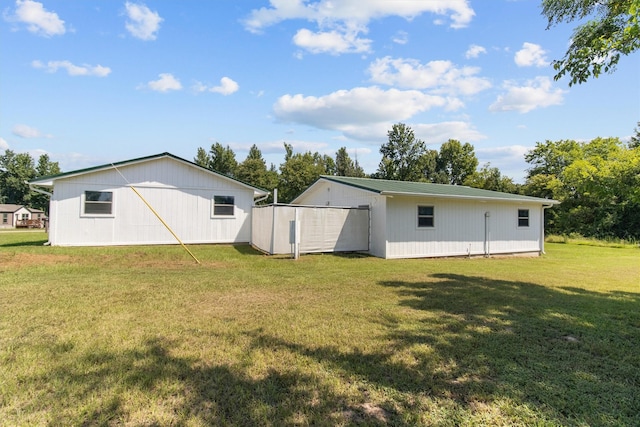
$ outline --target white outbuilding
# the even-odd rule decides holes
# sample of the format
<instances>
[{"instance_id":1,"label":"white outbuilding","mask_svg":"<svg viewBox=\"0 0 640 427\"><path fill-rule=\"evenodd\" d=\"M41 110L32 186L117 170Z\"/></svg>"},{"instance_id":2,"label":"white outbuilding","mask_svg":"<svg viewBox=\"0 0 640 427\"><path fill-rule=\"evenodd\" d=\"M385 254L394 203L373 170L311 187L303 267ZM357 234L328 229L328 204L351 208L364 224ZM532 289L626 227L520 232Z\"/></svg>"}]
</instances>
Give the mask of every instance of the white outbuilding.
<instances>
[{"instance_id":1,"label":"white outbuilding","mask_svg":"<svg viewBox=\"0 0 640 427\"><path fill-rule=\"evenodd\" d=\"M177 237L184 244L215 243L247 243L251 241L251 213L255 202L268 196L268 192L207 169L196 164L168 153L154 155L30 180L31 188L51 195L49 218L49 244L59 246L86 246L175 244Z\"/></svg>"},{"instance_id":2,"label":"white outbuilding","mask_svg":"<svg viewBox=\"0 0 640 427\"><path fill-rule=\"evenodd\" d=\"M525 254L536 255L544 252L544 211L559 202L553 200L472 188L464 186L332 176L322 176L291 203L305 205L351 207L368 207L370 211L369 244L369 254L383 258L408 258L513 254Z\"/></svg>"}]
</instances>

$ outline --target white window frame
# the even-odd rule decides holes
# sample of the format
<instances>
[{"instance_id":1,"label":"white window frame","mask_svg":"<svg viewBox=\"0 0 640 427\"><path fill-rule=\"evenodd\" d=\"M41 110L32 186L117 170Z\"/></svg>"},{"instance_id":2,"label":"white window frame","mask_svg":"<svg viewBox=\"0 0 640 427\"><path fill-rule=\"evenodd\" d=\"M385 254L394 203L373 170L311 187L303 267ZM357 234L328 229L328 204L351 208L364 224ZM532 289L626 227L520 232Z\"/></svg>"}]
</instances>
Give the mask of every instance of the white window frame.
<instances>
[{"instance_id":1,"label":"white window frame","mask_svg":"<svg viewBox=\"0 0 640 427\"><path fill-rule=\"evenodd\" d=\"M81 194L81 217L97 217L106 218L115 217L115 199L113 191L86 190ZM86 204L87 204L86 196L88 192L97 193L111 193L111 202L101 202L89 201L88 203L110 203L111 207L111 213L98 213L86 212Z\"/></svg>"},{"instance_id":2,"label":"white window frame","mask_svg":"<svg viewBox=\"0 0 640 427\"><path fill-rule=\"evenodd\" d=\"M530 226L531 220L530 209L526 208L518 208L517 211L517 228L529 228ZM521 225L521 220L523 220L526 219L526 225ZM524 211L526 211L526 216L520 214Z\"/></svg>"},{"instance_id":3,"label":"white window frame","mask_svg":"<svg viewBox=\"0 0 640 427\"><path fill-rule=\"evenodd\" d=\"M232 195L217 194L212 197L211 202L211 217L216 219L231 218L235 218L236 214L236 206L235 202L236 196ZM228 207L231 206L233 210L231 214L217 213L216 215L216 207ZM220 198L231 199L232 203L216 203L216 198Z\"/></svg>"},{"instance_id":4,"label":"white window frame","mask_svg":"<svg viewBox=\"0 0 640 427\"><path fill-rule=\"evenodd\" d=\"M417 205L416 212L416 227L422 230L435 229L435 205ZM420 225L420 218L431 218L431 225ZM420 208L431 208L431 215L425 215L427 214L420 215Z\"/></svg>"}]
</instances>

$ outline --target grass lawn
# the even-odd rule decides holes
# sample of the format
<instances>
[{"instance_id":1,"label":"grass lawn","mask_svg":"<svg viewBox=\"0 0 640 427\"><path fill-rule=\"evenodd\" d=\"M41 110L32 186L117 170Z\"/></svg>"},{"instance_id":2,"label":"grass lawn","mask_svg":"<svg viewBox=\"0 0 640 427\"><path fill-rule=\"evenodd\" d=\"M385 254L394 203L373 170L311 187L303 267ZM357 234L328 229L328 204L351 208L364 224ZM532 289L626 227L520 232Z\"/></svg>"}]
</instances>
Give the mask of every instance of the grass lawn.
<instances>
[{"instance_id":1,"label":"grass lawn","mask_svg":"<svg viewBox=\"0 0 640 427\"><path fill-rule=\"evenodd\" d=\"M195 426L392 425L396 426L529 425L640 425L640 249L547 244L547 255L537 258L385 260L357 255L308 255L296 260L261 255L247 246L190 246L202 263L198 266L179 246L157 247L66 248L42 246L47 236L40 232L0 232L0 426L54 425L174 425Z\"/></svg>"}]
</instances>

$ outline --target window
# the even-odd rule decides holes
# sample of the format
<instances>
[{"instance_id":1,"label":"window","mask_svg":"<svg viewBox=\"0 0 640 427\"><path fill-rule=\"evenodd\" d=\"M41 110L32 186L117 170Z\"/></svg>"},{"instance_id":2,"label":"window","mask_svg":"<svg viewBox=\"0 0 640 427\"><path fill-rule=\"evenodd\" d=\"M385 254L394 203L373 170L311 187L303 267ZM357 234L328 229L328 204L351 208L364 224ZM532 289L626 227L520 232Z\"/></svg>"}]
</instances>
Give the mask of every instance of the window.
<instances>
[{"instance_id":1,"label":"window","mask_svg":"<svg viewBox=\"0 0 640 427\"><path fill-rule=\"evenodd\" d=\"M112 215L113 196L112 192L89 191L85 191L84 204L84 214L97 215Z\"/></svg>"},{"instance_id":2,"label":"window","mask_svg":"<svg viewBox=\"0 0 640 427\"><path fill-rule=\"evenodd\" d=\"M434 206L418 206L418 227L434 227Z\"/></svg>"},{"instance_id":3,"label":"window","mask_svg":"<svg viewBox=\"0 0 640 427\"><path fill-rule=\"evenodd\" d=\"M234 216L234 196L214 196L213 215L216 216Z\"/></svg>"},{"instance_id":4,"label":"window","mask_svg":"<svg viewBox=\"0 0 640 427\"><path fill-rule=\"evenodd\" d=\"M529 210L527 209L518 209L518 227L529 227Z\"/></svg>"},{"instance_id":5,"label":"window","mask_svg":"<svg viewBox=\"0 0 640 427\"><path fill-rule=\"evenodd\" d=\"M4 224L8 224L8 215L7 213L3 213L2 222Z\"/></svg>"}]
</instances>

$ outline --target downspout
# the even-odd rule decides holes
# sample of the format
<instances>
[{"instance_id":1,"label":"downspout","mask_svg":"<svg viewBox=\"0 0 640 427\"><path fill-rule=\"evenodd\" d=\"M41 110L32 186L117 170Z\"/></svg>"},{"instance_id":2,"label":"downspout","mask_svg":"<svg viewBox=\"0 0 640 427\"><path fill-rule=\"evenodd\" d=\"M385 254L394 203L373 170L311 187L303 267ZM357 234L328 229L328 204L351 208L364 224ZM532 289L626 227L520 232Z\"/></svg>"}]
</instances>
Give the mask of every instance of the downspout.
<instances>
[{"instance_id":1,"label":"downspout","mask_svg":"<svg viewBox=\"0 0 640 427\"><path fill-rule=\"evenodd\" d=\"M270 193L268 193L263 197L258 199L254 199L254 204L255 204L267 199L269 197Z\"/></svg>"},{"instance_id":2,"label":"downspout","mask_svg":"<svg viewBox=\"0 0 640 427\"><path fill-rule=\"evenodd\" d=\"M53 193L37 188L27 181L24 182L28 184L28 185L30 189L31 190L36 192L47 196L50 198L53 196ZM48 236L49 234L49 225L48 221L51 219L47 219L46 223L46 230ZM50 246L51 244L50 239L48 239L44 244L44 246Z\"/></svg>"},{"instance_id":3,"label":"downspout","mask_svg":"<svg viewBox=\"0 0 640 427\"><path fill-rule=\"evenodd\" d=\"M488 211L486 212L485 213L485 252L484 256L486 257L490 257L490 212Z\"/></svg>"},{"instance_id":4,"label":"downspout","mask_svg":"<svg viewBox=\"0 0 640 427\"><path fill-rule=\"evenodd\" d=\"M553 205L542 205L540 223L540 252L541 254L545 254L545 241L544 222L545 210L549 208L553 207Z\"/></svg>"}]
</instances>

